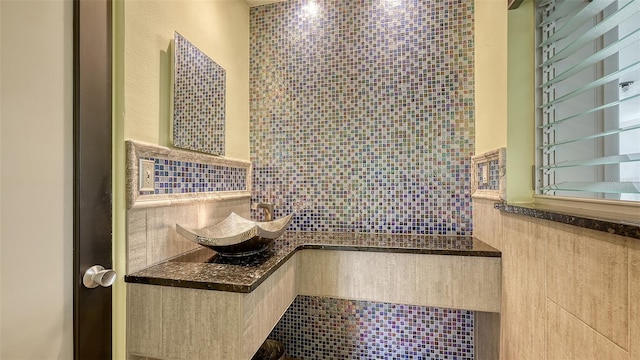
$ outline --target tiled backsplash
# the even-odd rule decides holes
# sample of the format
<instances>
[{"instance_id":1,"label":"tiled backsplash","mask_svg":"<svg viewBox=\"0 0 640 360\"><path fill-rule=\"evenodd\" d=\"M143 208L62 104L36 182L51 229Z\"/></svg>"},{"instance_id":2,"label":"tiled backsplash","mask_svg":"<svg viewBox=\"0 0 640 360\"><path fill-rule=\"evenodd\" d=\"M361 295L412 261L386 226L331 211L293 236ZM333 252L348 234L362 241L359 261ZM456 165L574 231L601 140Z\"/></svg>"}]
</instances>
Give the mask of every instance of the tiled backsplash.
<instances>
[{"instance_id":1,"label":"tiled backsplash","mask_svg":"<svg viewBox=\"0 0 640 360\"><path fill-rule=\"evenodd\" d=\"M214 225L222 220L232 212L246 217L250 216L249 211L249 198L244 198L234 199L157 207L127 210L127 273L134 272L200 247L199 245L183 237L176 232L175 224L195 228L201 228Z\"/></svg>"},{"instance_id":2,"label":"tiled backsplash","mask_svg":"<svg viewBox=\"0 0 640 360\"><path fill-rule=\"evenodd\" d=\"M154 191L140 191L141 195L209 192L226 191L243 191L247 190L247 169L234 167L167 159L146 157L142 158L153 161L155 165L155 171L154 175L155 183Z\"/></svg>"},{"instance_id":3,"label":"tiled backsplash","mask_svg":"<svg viewBox=\"0 0 640 360\"><path fill-rule=\"evenodd\" d=\"M253 180L252 202L275 202L277 216L297 212L289 230L312 231L451 234L471 235L471 157L474 152L474 73L473 0L291 0L250 9L250 139ZM365 303L353 301L302 297L296 300L272 335L284 341L292 357L304 359L410 358L419 359L473 359L472 312L412 308L402 305ZM445 325L430 327L421 322L438 322L431 315L462 327Z\"/></svg>"},{"instance_id":4,"label":"tiled backsplash","mask_svg":"<svg viewBox=\"0 0 640 360\"><path fill-rule=\"evenodd\" d=\"M473 0L385 0L363 1L333 0L291 0L284 2L251 8L250 21L251 50L250 59L250 138L254 185L253 202L273 201L279 214L298 212L290 229L301 230L452 234L471 235L470 176L470 158L474 153Z\"/></svg>"},{"instance_id":5,"label":"tiled backsplash","mask_svg":"<svg viewBox=\"0 0 640 360\"><path fill-rule=\"evenodd\" d=\"M132 141L127 141L127 249L127 274L200 247L198 245L177 234L175 225L179 224L186 227L201 228L216 224L233 212L245 217L250 217L250 162L242 161ZM140 158L154 161L154 173L155 191L139 191Z\"/></svg>"},{"instance_id":6,"label":"tiled backsplash","mask_svg":"<svg viewBox=\"0 0 640 360\"><path fill-rule=\"evenodd\" d=\"M482 174L484 166L488 166L487 174L489 178L483 180L478 183L478 189L485 190L499 190L500 180L500 171L499 161L496 159L488 162L484 164L476 164L476 170L480 174Z\"/></svg>"},{"instance_id":7,"label":"tiled backsplash","mask_svg":"<svg viewBox=\"0 0 640 360\"><path fill-rule=\"evenodd\" d=\"M471 160L472 164L472 174L471 193L473 198L483 198L498 201L506 201L506 148L501 148L483 153L474 155Z\"/></svg>"},{"instance_id":8,"label":"tiled backsplash","mask_svg":"<svg viewBox=\"0 0 640 360\"><path fill-rule=\"evenodd\" d=\"M288 357L305 360L344 359L454 359L460 360L473 359L474 347L473 335L474 315L472 311L446 309L365 301L330 299L307 296L298 296L269 337L280 342L285 346Z\"/></svg>"},{"instance_id":9,"label":"tiled backsplash","mask_svg":"<svg viewBox=\"0 0 640 360\"><path fill-rule=\"evenodd\" d=\"M221 200L242 197L249 198L251 189L251 166L249 162L155 145L142 143L128 140L126 144L127 148L127 208L142 207L165 206L172 204L185 204L191 202ZM154 191L142 191L139 186L140 160L153 160L154 168Z\"/></svg>"}]
</instances>

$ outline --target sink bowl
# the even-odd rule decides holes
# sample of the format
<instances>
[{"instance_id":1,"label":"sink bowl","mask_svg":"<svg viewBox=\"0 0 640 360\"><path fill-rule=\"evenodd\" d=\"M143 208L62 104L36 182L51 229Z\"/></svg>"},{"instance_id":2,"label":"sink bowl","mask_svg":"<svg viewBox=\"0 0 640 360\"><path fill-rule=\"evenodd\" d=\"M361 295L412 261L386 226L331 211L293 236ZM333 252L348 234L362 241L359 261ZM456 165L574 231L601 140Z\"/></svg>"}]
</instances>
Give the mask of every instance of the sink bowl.
<instances>
[{"instance_id":1,"label":"sink bowl","mask_svg":"<svg viewBox=\"0 0 640 360\"><path fill-rule=\"evenodd\" d=\"M284 233L292 218L292 214L272 221L264 222L257 222L243 218L235 213L231 213L229 216L216 225L200 229L189 229L176 224L177 233L186 238L201 245L211 248L223 256L246 256L259 253L266 249L269 244Z\"/></svg>"}]
</instances>

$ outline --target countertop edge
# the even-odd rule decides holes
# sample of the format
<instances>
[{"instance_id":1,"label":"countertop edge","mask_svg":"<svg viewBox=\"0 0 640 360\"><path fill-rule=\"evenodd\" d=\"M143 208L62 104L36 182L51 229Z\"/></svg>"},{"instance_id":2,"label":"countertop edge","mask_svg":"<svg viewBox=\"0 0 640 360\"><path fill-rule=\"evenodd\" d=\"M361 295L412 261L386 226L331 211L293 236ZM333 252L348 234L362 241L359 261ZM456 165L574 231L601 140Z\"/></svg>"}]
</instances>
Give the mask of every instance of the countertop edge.
<instances>
[{"instance_id":1,"label":"countertop edge","mask_svg":"<svg viewBox=\"0 0 640 360\"><path fill-rule=\"evenodd\" d=\"M205 282L175 279L171 279L146 276L137 276L134 274L130 275L125 275L124 279L125 283L163 286L207 290L213 290L229 292L244 293L250 293L255 289L251 286L214 282Z\"/></svg>"},{"instance_id":2,"label":"countertop edge","mask_svg":"<svg viewBox=\"0 0 640 360\"><path fill-rule=\"evenodd\" d=\"M494 208L503 212L525 216L562 223L579 227L608 233L636 239L640 240L640 224L627 223L604 219L598 219L594 217L589 217L581 215L574 215L557 211L550 209L545 209L537 208L532 205L526 204L510 204L502 202L498 202L494 204Z\"/></svg>"},{"instance_id":3,"label":"countertop edge","mask_svg":"<svg viewBox=\"0 0 640 360\"><path fill-rule=\"evenodd\" d=\"M297 245L250 285L235 284L212 281L197 281L178 279L172 279L145 275L141 276L135 273L125 275L124 279L125 283L131 283L207 290L212 290L242 293L251 293L275 272L297 252L303 250L353 251L396 253L426 255L463 256L478 257L501 258L502 254L500 251L473 237L473 241L479 241L487 246L488 250L471 250L437 249L401 248L386 247L380 246L323 244L303 243Z\"/></svg>"},{"instance_id":4,"label":"countertop edge","mask_svg":"<svg viewBox=\"0 0 640 360\"><path fill-rule=\"evenodd\" d=\"M291 253L294 253L300 250L319 250L342 251L384 252L385 253L399 253L429 255L467 256L490 257L501 257L501 252L496 249L495 251L469 250L439 249L398 248L392 248L371 246L324 244L301 244Z\"/></svg>"}]
</instances>

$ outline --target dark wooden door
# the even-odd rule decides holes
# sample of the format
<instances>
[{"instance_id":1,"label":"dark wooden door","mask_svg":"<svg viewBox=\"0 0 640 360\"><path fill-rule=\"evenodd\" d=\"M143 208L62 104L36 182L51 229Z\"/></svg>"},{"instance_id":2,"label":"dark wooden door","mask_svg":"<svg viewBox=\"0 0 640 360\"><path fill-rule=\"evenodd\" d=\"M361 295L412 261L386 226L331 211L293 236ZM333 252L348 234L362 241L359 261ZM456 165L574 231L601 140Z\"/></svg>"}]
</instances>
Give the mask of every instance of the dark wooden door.
<instances>
[{"instance_id":1,"label":"dark wooden door","mask_svg":"<svg viewBox=\"0 0 640 360\"><path fill-rule=\"evenodd\" d=\"M88 269L95 265L100 265L107 269L112 269L112 204L112 177L111 164L112 150L111 56L112 52L111 31L111 2L107 0L74 0L74 186L74 359L112 359L112 288L100 286L89 288L83 284L83 276Z\"/></svg>"}]
</instances>

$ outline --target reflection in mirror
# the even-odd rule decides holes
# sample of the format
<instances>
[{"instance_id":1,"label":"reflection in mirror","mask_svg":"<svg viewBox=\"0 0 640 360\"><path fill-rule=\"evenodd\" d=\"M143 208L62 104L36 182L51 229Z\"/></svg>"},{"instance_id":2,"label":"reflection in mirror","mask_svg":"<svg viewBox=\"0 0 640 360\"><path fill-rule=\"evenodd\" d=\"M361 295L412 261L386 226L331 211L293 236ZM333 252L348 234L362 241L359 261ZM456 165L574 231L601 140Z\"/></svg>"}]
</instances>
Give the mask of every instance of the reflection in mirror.
<instances>
[{"instance_id":1,"label":"reflection in mirror","mask_svg":"<svg viewBox=\"0 0 640 360\"><path fill-rule=\"evenodd\" d=\"M224 69L182 36L175 31L174 40L174 86L173 109L173 145L177 147L217 155L224 155L225 149L225 113L226 73Z\"/></svg>"}]
</instances>

